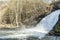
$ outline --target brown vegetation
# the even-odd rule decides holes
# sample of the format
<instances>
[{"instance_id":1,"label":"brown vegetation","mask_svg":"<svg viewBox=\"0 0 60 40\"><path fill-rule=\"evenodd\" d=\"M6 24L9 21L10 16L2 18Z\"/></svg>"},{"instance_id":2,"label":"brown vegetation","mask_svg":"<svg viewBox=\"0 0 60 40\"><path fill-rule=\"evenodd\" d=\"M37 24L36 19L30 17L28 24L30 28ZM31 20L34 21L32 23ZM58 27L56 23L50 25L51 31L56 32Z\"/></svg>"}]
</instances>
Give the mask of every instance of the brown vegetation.
<instances>
[{"instance_id":1,"label":"brown vegetation","mask_svg":"<svg viewBox=\"0 0 60 40\"><path fill-rule=\"evenodd\" d=\"M38 1L34 0L18 0L20 1L16 0L18 1L14 0L16 1L11 1L7 3L8 5L6 10L2 12L4 12L4 13L1 18L2 19L1 22L3 24L8 24L6 25L10 24L14 24L12 25L19 27L25 25L26 27L29 26L33 26L37 24L42 18L50 13L51 9L51 7L47 4L41 1L42 0L36 0Z\"/></svg>"}]
</instances>

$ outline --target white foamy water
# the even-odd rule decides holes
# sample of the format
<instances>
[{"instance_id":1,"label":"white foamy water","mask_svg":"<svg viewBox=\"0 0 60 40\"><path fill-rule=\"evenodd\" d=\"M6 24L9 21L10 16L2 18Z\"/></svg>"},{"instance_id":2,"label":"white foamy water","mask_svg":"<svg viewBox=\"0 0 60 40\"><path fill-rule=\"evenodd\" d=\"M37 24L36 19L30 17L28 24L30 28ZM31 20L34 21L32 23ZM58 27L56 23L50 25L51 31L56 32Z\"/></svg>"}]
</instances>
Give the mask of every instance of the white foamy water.
<instances>
[{"instance_id":1,"label":"white foamy water","mask_svg":"<svg viewBox=\"0 0 60 40\"><path fill-rule=\"evenodd\" d=\"M19 30L15 31L17 30L14 31L13 29L13 31L9 30L4 31L0 31L0 38L21 38L31 36L35 36L41 38L43 38L51 29L52 31L52 29L55 25L57 22L59 18L60 10L57 10L53 12L42 19L36 26L36 27L31 28L27 29Z\"/></svg>"}]
</instances>

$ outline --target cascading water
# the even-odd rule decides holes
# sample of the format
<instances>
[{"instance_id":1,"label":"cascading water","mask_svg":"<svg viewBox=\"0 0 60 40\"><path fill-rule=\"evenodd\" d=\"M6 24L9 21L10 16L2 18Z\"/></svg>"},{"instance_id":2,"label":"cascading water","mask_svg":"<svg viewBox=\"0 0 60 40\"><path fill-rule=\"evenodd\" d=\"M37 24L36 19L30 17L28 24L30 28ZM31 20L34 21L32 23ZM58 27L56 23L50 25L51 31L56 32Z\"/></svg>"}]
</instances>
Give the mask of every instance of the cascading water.
<instances>
[{"instance_id":1,"label":"cascading water","mask_svg":"<svg viewBox=\"0 0 60 40\"><path fill-rule=\"evenodd\" d=\"M48 34L49 31L52 30L52 29L58 21L60 12L60 10L57 10L53 12L48 15L41 20L35 27L27 29L26 28L21 30L22 29L14 30L0 30L0 38L22 38L20 39L26 38L30 36L41 38L42 38L47 34Z\"/></svg>"},{"instance_id":2,"label":"cascading water","mask_svg":"<svg viewBox=\"0 0 60 40\"><path fill-rule=\"evenodd\" d=\"M7 30L1 31L0 29L0 38L27 38L29 36L38 37L39 38L43 38L51 29L52 31L52 29L58 21L60 12L60 10L57 10L53 12L42 19L35 27L27 29L19 30L21 29L17 30L15 30L9 31L11 30Z\"/></svg>"}]
</instances>

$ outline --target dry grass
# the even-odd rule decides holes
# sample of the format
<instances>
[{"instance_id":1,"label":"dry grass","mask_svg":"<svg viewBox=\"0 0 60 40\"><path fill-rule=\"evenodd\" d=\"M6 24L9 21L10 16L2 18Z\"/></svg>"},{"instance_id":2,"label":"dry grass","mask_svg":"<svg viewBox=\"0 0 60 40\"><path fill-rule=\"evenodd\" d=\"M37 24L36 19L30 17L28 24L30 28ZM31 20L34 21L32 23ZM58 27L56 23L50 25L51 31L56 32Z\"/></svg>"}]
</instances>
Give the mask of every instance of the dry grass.
<instances>
[{"instance_id":1,"label":"dry grass","mask_svg":"<svg viewBox=\"0 0 60 40\"><path fill-rule=\"evenodd\" d=\"M39 21L40 20L45 16L48 15L51 9L50 10L49 5L44 3L40 0L21 0L17 1L19 0L15 1L17 0L12 0L12 1L7 3L8 5L7 4L7 9L4 11L2 12L4 12L1 18L2 19L1 22L3 24L7 24L9 26L8 24L12 24L16 26L20 26L24 25L27 26L28 25L29 26L36 25Z\"/></svg>"}]
</instances>

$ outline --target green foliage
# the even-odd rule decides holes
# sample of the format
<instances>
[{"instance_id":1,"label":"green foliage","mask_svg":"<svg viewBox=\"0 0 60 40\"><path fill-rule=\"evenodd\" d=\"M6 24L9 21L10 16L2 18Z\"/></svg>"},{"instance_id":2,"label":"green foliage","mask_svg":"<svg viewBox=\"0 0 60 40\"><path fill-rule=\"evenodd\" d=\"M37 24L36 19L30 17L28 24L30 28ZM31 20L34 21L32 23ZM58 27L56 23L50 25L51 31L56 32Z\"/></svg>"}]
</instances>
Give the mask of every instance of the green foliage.
<instances>
[{"instance_id":1,"label":"green foliage","mask_svg":"<svg viewBox=\"0 0 60 40\"><path fill-rule=\"evenodd\" d=\"M59 36L60 34L60 20L59 20L54 27L53 30L52 29L49 33L49 35Z\"/></svg>"},{"instance_id":2,"label":"green foliage","mask_svg":"<svg viewBox=\"0 0 60 40\"><path fill-rule=\"evenodd\" d=\"M60 33L60 21L58 21L57 25L55 27L55 31L59 33Z\"/></svg>"}]
</instances>

